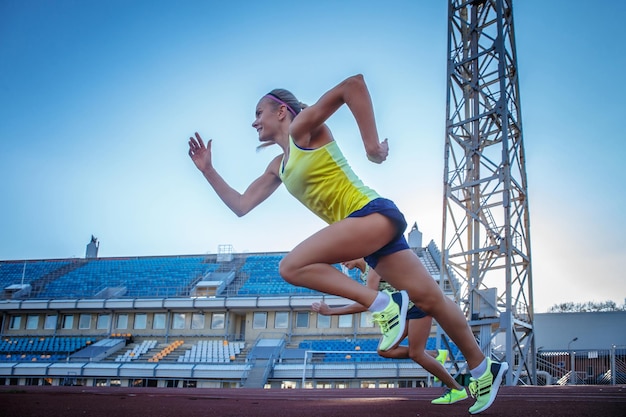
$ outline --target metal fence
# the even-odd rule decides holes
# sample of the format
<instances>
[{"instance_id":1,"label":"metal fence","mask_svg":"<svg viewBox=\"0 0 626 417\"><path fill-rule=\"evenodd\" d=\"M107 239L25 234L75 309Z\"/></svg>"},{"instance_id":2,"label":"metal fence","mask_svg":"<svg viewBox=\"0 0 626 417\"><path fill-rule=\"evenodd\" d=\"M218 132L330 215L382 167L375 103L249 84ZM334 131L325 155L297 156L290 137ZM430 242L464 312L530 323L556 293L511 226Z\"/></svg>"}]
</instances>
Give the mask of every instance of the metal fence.
<instances>
[{"instance_id":1,"label":"metal fence","mask_svg":"<svg viewBox=\"0 0 626 417\"><path fill-rule=\"evenodd\" d=\"M537 377L539 385L607 385L626 384L626 346L613 346L608 349L582 350L538 351L537 356Z\"/></svg>"}]
</instances>

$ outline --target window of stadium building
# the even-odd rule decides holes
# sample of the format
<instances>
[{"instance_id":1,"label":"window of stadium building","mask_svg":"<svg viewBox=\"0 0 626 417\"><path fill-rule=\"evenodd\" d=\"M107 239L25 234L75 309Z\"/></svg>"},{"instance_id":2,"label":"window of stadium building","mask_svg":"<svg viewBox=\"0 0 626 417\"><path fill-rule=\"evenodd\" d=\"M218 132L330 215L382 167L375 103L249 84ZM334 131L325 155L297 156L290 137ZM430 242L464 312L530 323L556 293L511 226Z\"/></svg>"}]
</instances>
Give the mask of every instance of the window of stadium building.
<instances>
[{"instance_id":1,"label":"window of stadium building","mask_svg":"<svg viewBox=\"0 0 626 417\"><path fill-rule=\"evenodd\" d=\"M351 328L353 325L353 315L340 315L338 321L338 327L341 328Z\"/></svg>"},{"instance_id":2,"label":"window of stadium building","mask_svg":"<svg viewBox=\"0 0 626 417\"><path fill-rule=\"evenodd\" d=\"M308 328L309 326L309 313L307 312L298 312L296 316L296 327L299 328Z\"/></svg>"},{"instance_id":3,"label":"window of stadium building","mask_svg":"<svg viewBox=\"0 0 626 417\"><path fill-rule=\"evenodd\" d=\"M331 321L331 317L319 314L317 316L317 328L330 328Z\"/></svg>"},{"instance_id":4,"label":"window of stadium building","mask_svg":"<svg viewBox=\"0 0 626 417\"><path fill-rule=\"evenodd\" d=\"M224 329L225 327L225 313L212 313L211 329L215 330Z\"/></svg>"},{"instance_id":5,"label":"window of stadium building","mask_svg":"<svg viewBox=\"0 0 626 417\"><path fill-rule=\"evenodd\" d=\"M157 387L158 384L156 379L145 379L141 378L143 379L130 379L129 382L128 386L131 387Z\"/></svg>"},{"instance_id":6,"label":"window of stadium building","mask_svg":"<svg viewBox=\"0 0 626 417\"><path fill-rule=\"evenodd\" d=\"M18 385L19 381L19 379L17 378L8 378L0 377L0 386L9 385Z\"/></svg>"},{"instance_id":7,"label":"window of stadium building","mask_svg":"<svg viewBox=\"0 0 626 417\"><path fill-rule=\"evenodd\" d=\"M40 378L25 378L24 385L31 386L36 386L40 385Z\"/></svg>"},{"instance_id":8,"label":"window of stadium building","mask_svg":"<svg viewBox=\"0 0 626 417\"><path fill-rule=\"evenodd\" d=\"M106 379L101 379L95 378L93 384L97 387L103 387L108 386L108 380Z\"/></svg>"},{"instance_id":9,"label":"window of stadium building","mask_svg":"<svg viewBox=\"0 0 626 417\"><path fill-rule=\"evenodd\" d=\"M98 316L96 328L101 330L102 329L108 330L110 326L110 314L102 314Z\"/></svg>"},{"instance_id":10,"label":"window of stadium building","mask_svg":"<svg viewBox=\"0 0 626 417\"><path fill-rule=\"evenodd\" d=\"M165 313L155 313L153 317L153 329L158 330L164 330L166 326L166 317Z\"/></svg>"},{"instance_id":11,"label":"window of stadium building","mask_svg":"<svg viewBox=\"0 0 626 417\"><path fill-rule=\"evenodd\" d=\"M267 327L267 312L255 312L253 315L253 329L263 329Z\"/></svg>"},{"instance_id":12,"label":"window of stadium building","mask_svg":"<svg viewBox=\"0 0 626 417\"><path fill-rule=\"evenodd\" d=\"M191 329L200 330L204 329L205 325L205 315L201 313L194 313L192 314L191 323Z\"/></svg>"},{"instance_id":13,"label":"window of stadium building","mask_svg":"<svg viewBox=\"0 0 626 417\"><path fill-rule=\"evenodd\" d=\"M39 316L37 315L29 315L27 316L26 325L26 329L29 330L35 330L38 328L39 320Z\"/></svg>"},{"instance_id":14,"label":"window of stadium building","mask_svg":"<svg viewBox=\"0 0 626 417\"><path fill-rule=\"evenodd\" d=\"M281 384L281 389L294 389L298 387L298 382L296 381L282 381Z\"/></svg>"},{"instance_id":15,"label":"window of stadium building","mask_svg":"<svg viewBox=\"0 0 626 417\"><path fill-rule=\"evenodd\" d=\"M64 315L63 319L62 328L63 329L70 330L68 329L73 329L73 325L74 317L73 315Z\"/></svg>"},{"instance_id":16,"label":"window of stadium building","mask_svg":"<svg viewBox=\"0 0 626 417\"><path fill-rule=\"evenodd\" d=\"M51 330L56 329L57 319L57 315L47 315L44 322L44 329L49 330Z\"/></svg>"},{"instance_id":17,"label":"window of stadium building","mask_svg":"<svg viewBox=\"0 0 626 417\"><path fill-rule=\"evenodd\" d=\"M64 377L60 382L61 387L62 386L84 386L86 382L84 378L77 378L74 376L67 376L69 377Z\"/></svg>"},{"instance_id":18,"label":"window of stadium building","mask_svg":"<svg viewBox=\"0 0 626 417\"><path fill-rule=\"evenodd\" d=\"M180 330L185 329L186 314L184 313L173 313L172 329Z\"/></svg>"},{"instance_id":19,"label":"window of stadium building","mask_svg":"<svg viewBox=\"0 0 626 417\"><path fill-rule=\"evenodd\" d=\"M284 329L288 328L289 320L289 312L276 312L275 315L275 320L274 327L277 329Z\"/></svg>"},{"instance_id":20,"label":"window of stadium building","mask_svg":"<svg viewBox=\"0 0 626 417\"><path fill-rule=\"evenodd\" d=\"M9 328L12 330L19 330L21 326L21 316L15 315L17 316L11 316L10 321Z\"/></svg>"},{"instance_id":21,"label":"window of stadium building","mask_svg":"<svg viewBox=\"0 0 626 417\"><path fill-rule=\"evenodd\" d=\"M119 314L117 315L117 319L116 328L119 329L127 329L128 327L128 314Z\"/></svg>"},{"instance_id":22,"label":"window of stadium building","mask_svg":"<svg viewBox=\"0 0 626 417\"><path fill-rule=\"evenodd\" d=\"M371 312L367 311L360 314L360 327L363 328L370 328L374 327L374 321L373 323Z\"/></svg>"},{"instance_id":23,"label":"window of stadium building","mask_svg":"<svg viewBox=\"0 0 626 417\"><path fill-rule=\"evenodd\" d=\"M143 313L136 313L134 317L134 329L140 330L142 329L146 329L147 321L147 314Z\"/></svg>"},{"instance_id":24,"label":"window of stadium building","mask_svg":"<svg viewBox=\"0 0 626 417\"><path fill-rule=\"evenodd\" d=\"M91 323L92 315L90 314L80 314L79 319L79 329L83 330L90 329L91 327Z\"/></svg>"},{"instance_id":25,"label":"window of stadium building","mask_svg":"<svg viewBox=\"0 0 626 417\"><path fill-rule=\"evenodd\" d=\"M178 388L179 386L180 380L174 379L169 379L165 381L165 386L169 388Z\"/></svg>"}]
</instances>

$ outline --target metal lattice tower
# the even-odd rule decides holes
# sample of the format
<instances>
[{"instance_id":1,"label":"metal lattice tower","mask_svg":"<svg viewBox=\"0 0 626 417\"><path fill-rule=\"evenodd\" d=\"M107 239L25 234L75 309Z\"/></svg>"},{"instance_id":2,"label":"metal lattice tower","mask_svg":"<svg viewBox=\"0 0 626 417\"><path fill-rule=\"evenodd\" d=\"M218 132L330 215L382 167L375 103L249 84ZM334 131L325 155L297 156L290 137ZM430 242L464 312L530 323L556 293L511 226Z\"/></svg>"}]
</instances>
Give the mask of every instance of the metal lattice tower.
<instances>
[{"instance_id":1,"label":"metal lattice tower","mask_svg":"<svg viewBox=\"0 0 626 417\"><path fill-rule=\"evenodd\" d=\"M511 368L506 377L506 385L515 385L524 381L536 384L529 215L527 186L513 20L512 0L450 0L448 14L448 64L443 227L442 275L451 283L460 283L455 289L455 297L466 314L485 354L508 362Z\"/></svg>"}]
</instances>

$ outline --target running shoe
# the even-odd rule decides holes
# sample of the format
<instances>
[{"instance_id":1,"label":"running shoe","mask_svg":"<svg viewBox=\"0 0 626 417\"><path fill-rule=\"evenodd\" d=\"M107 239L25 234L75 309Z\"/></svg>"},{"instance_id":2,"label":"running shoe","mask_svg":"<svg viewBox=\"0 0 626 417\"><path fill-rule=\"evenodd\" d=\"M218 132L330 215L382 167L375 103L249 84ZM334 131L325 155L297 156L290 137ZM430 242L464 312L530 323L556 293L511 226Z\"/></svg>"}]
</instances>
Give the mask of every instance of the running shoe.
<instances>
[{"instance_id":1,"label":"running shoe","mask_svg":"<svg viewBox=\"0 0 626 417\"><path fill-rule=\"evenodd\" d=\"M437 361L443 365L444 365L447 360L449 353L449 351L448 350L440 349L438 351L438 355L436 358Z\"/></svg>"},{"instance_id":2,"label":"running shoe","mask_svg":"<svg viewBox=\"0 0 626 417\"><path fill-rule=\"evenodd\" d=\"M449 354L449 350L439 349L438 351L438 355L435 359L443 366L445 367L445 363L447 360ZM434 379L435 382L439 382L439 378L435 376Z\"/></svg>"},{"instance_id":3,"label":"running shoe","mask_svg":"<svg viewBox=\"0 0 626 417\"><path fill-rule=\"evenodd\" d=\"M408 301L408 295L405 290L400 292L388 293L390 300L386 308L379 312L372 312L372 318L379 326L383 335L378 346L378 350L385 351L397 344L403 336L406 323L406 317Z\"/></svg>"},{"instance_id":4,"label":"running shoe","mask_svg":"<svg viewBox=\"0 0 626 417\"><path fill-rule=\"evenodd\" d=\"M469 387L470 393L476 400L473 406L471 406L469 410L470 414L477 414L487 409L494 401L503 378L508 369L508 364L505 362L500 363L492 361L488 357L487 362L487 369L483 375L477 379L472 378Z\"/></svg>"},{"instance_id":5,"label":"running shoe","mask_svg":"<svg viewBox=\"0 0 626 417\"><path fill-rule=\"evenodd\" d=\"M441 397L435 399L430 402L433 404L451 404L467 399L468 397L467 393L465 389L460 390L452 389L448 388Z\"/></svg>"}]
</instances>

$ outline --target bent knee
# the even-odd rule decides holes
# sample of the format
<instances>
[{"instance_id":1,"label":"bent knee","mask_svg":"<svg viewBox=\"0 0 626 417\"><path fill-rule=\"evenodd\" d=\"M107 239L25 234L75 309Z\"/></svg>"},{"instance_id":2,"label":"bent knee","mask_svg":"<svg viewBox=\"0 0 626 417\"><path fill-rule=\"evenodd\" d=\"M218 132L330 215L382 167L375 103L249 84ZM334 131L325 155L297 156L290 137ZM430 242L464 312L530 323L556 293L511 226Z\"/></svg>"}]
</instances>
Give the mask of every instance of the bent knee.
<instances>
[{"instance_id":1,"label":"bent knee","mask_svg":"<svg viewBox=\"0 0 626 417\"><path fill-rule=\"evenodd\" d=\"M420 364L424 362L426 358L427 354L423 351L417 351L411 350L410 349L409 354L410 359Z\"/></svg>"},{"instance_id":2,"label":"bent knee","mask_svg":"<svg viewBox=\"0 0 626 417\"><path fill-rule=\"evenodd\" d=\"M411 299L417 307L429 315L433 316L432 315L435 311L446 303L445 296L443 293L438 293L434 294L422 294L416 299Z\"/></svg>"},{"instance_id":3,"label":"bent knee","mask_svg":"<svg viewBox=\"0 0 626 417\"><path fill-rule=\"evenodd\" d=\"M297 285L298 278L300 266L296 265L288 255L280 261L279 266L279 273L282 278L287 282L293 285Z\"/></svg>"}]
</instances>

